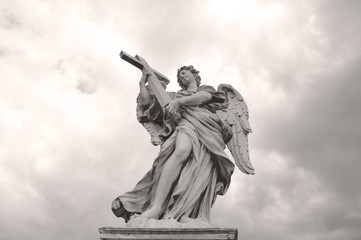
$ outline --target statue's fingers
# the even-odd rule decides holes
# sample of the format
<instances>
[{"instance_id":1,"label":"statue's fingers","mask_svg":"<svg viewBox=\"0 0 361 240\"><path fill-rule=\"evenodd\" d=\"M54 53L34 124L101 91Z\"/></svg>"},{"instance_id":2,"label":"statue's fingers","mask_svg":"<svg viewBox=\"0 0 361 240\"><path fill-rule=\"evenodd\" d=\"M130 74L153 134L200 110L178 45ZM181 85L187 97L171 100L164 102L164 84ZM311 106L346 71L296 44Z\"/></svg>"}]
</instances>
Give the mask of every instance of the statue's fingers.
<instances>
[{"instance_id":1,"label":"statue's fingers","mask_svg":"<svg viewBox=\"0 0 361 240\"><path fill-rule=\"evenodd\" d=\"M172 114L171 109L169 105L168 105L163 109L165 109L165 113L166 117L168 117L172 116Z\"/></svg>"},{"instance_id":2,"label":"statue's fingers","mask_svg":"<svg viewBox=\"0 0 361 240\"><path fill-rule=\"evenodd\" d=\"M148 82L148 77L149 79L150 74L146 74L146 78L145 76L144 81L145 83Z\"/></svg>"},{"instance_id":3,"label":"statue's fingers","mask_svg":"<svg viewBox=\"0 0 361 240\"><path fill-rule=\"evenodd\" d=\"M175 112L174 108L170 108L170 110L169 111L172 116L176 113Z\"/></svg>"}]
</instances>

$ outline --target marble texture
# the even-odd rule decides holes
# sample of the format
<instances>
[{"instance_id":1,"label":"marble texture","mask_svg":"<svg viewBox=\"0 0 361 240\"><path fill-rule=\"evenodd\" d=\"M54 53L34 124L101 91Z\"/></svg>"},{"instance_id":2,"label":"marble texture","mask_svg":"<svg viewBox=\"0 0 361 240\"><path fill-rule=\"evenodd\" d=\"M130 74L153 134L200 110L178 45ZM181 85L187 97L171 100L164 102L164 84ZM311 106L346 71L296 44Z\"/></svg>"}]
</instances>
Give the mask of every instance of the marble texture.
<instances>
[{"instance_id":1,"label":"marble texture","mask_svg":"<svg viewBox=\"0 0 361 240\"><path fill-rule=\"evenodd\" d=\"M147 229L133 228L100 228L99 231L101 240L134 240L138 239L145 240L164 240L168 239L177 240L201 240L238 240L238 233L237 229L229 228L151 228Z\"/></svg>"}]
</instances>

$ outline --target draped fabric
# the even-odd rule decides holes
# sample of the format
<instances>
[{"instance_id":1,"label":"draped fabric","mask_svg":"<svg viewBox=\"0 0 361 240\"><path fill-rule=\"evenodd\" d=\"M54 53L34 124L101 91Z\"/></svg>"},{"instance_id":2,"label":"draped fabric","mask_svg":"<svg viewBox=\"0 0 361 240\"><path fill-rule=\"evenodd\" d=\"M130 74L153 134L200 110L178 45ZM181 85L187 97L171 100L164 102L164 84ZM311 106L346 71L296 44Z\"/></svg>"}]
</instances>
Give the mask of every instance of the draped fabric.
<instances>
[{"instance_id":1,"label":"draped fabric","mask_svg":"<svg viewBox=\"0 0 361 240\"><path fill-rule=\"evenodd\" d=\"M177 126L174 132L162 145L159 153L154 162L152 167L136 185L134 189L116 198L121 204L120 209L113 209L114 214L119 217L123 217L127 222L133 214L140 214L152 206L155 196L156 188L164 165L173 152L175 147L175 141L178 133L182 132L187 134L191 140L192 146L192 151L185 163L178 178L173 185L164 202L163 201L162 212L159 218L173 218L178 220L183 216L194 218L200 218L204 221L209 222L210 216L210 210L215 200L217 195L223 195L228 189L234 168L234 164L229 159L224 151L226 142L230 139L231 135L229 129L225 128L221 121L215 113L215 111L226 107L227 101L226 97L221 93L215 91L211 86L200 86L197 91L206 91L212 93L212 99L210 103L199 106L183 106L182 117ZM141 110L137 118L144 122L148 120L159 121L162 117L158 104L154 103L148 106L137 106ZM173 99L194 94L194 92L181 90L177 93L169 93Z\"/></svg>"}]
</instances>

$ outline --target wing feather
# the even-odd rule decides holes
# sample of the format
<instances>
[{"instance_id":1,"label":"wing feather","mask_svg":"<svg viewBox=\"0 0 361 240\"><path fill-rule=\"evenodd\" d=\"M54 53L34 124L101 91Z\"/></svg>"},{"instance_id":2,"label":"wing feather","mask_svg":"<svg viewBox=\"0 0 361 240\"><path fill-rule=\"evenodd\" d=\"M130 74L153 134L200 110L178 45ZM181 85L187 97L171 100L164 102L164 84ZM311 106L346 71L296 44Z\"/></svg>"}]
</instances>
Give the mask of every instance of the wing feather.
<instances>
[{"instance_id":1,"label":"wing feather","mask_svg":"<svg viewBox=\"0 0 361 240\"><path fill-rule=\"evenodd\" d=\"M217 91L224 91L227 95L229 102L227 110L217 111L218 116L222 119L224 123L229 125L231 127L233 136L227 146L231 153L238 168L243 172L247 174L255 174L254 168L250 160L248 142L248 135L252 130L248 121L249 115L248 109L246 104L241 94L230 85L224 84L220 84Z\"/></svg>"}]
</instances>

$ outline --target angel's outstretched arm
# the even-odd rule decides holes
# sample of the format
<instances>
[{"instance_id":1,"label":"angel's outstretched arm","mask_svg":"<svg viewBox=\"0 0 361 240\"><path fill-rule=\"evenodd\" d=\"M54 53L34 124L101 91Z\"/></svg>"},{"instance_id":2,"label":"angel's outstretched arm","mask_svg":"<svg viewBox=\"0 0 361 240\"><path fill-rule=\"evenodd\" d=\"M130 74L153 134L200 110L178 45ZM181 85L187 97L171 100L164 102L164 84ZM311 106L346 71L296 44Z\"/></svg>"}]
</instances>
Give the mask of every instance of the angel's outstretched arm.
<instances>
[{"instance_id":1,"label":"angel's outstretched arm","mask_svg":"<svg viewBox=\"0 0 361 240\"><path fill-rule=\"evenodd\" d=\"M212 99L212 95L209 92L205 91L201 91L192 95L184 97L175 100L178 100L181 106L194 106L201 105L207 103Z\"/></svg>"},{"instance_id":2,"label":"angel's outstretched arm","mask_svg":"<svg viewBox=\"0 0 361 240\"><path fill-rule=\"evenodd\" d=\"M170 102L167 106L166 109L169 113L174 114L175 114L180 106L194 106L201 105L207 103L212 100L212 96L209 92L205 91L201 91L192 95L180 98L175 99Z\"/></svg>"}]
</instances>

